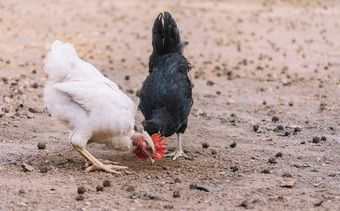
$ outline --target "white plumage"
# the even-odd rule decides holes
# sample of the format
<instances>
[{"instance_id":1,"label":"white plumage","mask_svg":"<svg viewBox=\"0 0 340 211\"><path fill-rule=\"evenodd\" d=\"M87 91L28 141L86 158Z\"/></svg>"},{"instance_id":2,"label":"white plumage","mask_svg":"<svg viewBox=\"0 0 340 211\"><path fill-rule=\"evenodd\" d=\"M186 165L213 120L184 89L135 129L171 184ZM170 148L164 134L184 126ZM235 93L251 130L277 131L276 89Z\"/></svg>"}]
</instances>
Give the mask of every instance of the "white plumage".
<instances>
[{"instance_id":1,"label":"white plumage","mask_svg":"<svg viewBox=\"0 0 340 211\"><path fill-rule=\"evenodd\" d=\"M51 46L51 50L47 55L44 61L44 69L48 74L48 80L45 87L44 94L44 98L45 104L52 115L67 123L72 130L70 137L70 141L77 150L92 162L88 156L92 156L85 149L87 143L99 143L104 144L108 147L117 150L126 150L130 149L132 144L131 137L135 134L134 127L136 108L136 104L126 95L121 91L117 85L102 75L95 67L79 58L72 44L55 41ZM153 146L150 136L143 134L146 139L147 143ZM86 155L80 151L84 149Z\"/></svg>"}]
</instances>

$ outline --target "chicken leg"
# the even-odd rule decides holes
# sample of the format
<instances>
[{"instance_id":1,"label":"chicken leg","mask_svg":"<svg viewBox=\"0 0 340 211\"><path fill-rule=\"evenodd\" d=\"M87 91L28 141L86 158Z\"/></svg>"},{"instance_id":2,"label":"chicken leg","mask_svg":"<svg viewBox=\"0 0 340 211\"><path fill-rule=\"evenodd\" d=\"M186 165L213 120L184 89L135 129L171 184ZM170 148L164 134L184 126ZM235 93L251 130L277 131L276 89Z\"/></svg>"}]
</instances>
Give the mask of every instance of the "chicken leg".
<instances>
[{"instance_id":1,"label":"chicken leg","mask_svg":"<svg viewBox=\"0 0 340 211\"><path fill-rule=\"evenodd\" d=\"M165 157L169 157L174 156L173 159L174 160L175 160L179 157L184 157L186 159L192 159L191 157L185 154L182 148L182 133L176 133L178 142L178 149L176 153L176 151L165 155Z\"/></svg>"},{"instance_id":2,"label":"chicken leg","mask_svg":"<svg viewBox=\"0 0 340 211\"><path fill-rule=\"evenodd\" d=\"M75 149L83 155L86 159L92 163L92 166L86 168L85 172L89 172L93 170L101 170L112 173L118 174L122 173L120 172L115 170L119 170L129 168L125 166L113 165L109 164L105 164L100 161L97 159L84 148L81 148L74 146Z\"/></svg>"}]
</instances>

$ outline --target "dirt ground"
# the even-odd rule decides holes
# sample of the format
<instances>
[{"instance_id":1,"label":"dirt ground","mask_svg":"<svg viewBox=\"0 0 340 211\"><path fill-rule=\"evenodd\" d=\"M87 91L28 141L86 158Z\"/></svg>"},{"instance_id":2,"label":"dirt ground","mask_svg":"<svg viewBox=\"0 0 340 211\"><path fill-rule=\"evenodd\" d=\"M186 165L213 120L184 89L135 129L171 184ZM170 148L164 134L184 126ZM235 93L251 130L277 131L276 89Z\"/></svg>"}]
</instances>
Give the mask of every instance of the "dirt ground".
<instances>
[{"instance_id":1,"label":"dirt ground","mask_svg":"<svg viewBox=\"0 0 340 211\"><path fill-rule=\"evenodd\" d=\"M173 0L169 1L134 0L124 1L57 0L51 1L27 0L0 0L0 151L0 210L156 210L163 209L186 210L238 210L242 209L271 210L340 210L340 5L339 1L248 0L210 1L206 0L188 1ZM118 175L101 172L84 173L85 161L68 142L68 128L49 116L43 104L42 96L46 75L43 70L43 59L55 39L74 44L80 57L91 63L117 84L138 104L136 93L148 73L147 64L151 49L151 28L158 13L165 10L170 12L177 22L183 39L190 42L184 53L193 65L191 74L194 85L193 94L195 102L189 118L189 125L184 137L184 148L194 160L164 158L153 165L139 159L131 153L116 152L101 145L92 144L87 147L98 158L112 160L129 167L128 172ZM207 192L193 188L198 184L219 188L220 192ZM112 185L99 192L95 188L105 180L109 180ZM169 147L177 147L176 136L168 138ZM76 193L79 186L85 187L86 191L81 197ZM46 149L38 150L37 142L46 142ZM141 129L142 114L138 111L137 126ZM32 167L32 172L23 170L23 162ZM287 187L281 187L282 180L288 182ZM202 143L209 143L209 148L203 148Z\"/></svg>"}]
</instances>

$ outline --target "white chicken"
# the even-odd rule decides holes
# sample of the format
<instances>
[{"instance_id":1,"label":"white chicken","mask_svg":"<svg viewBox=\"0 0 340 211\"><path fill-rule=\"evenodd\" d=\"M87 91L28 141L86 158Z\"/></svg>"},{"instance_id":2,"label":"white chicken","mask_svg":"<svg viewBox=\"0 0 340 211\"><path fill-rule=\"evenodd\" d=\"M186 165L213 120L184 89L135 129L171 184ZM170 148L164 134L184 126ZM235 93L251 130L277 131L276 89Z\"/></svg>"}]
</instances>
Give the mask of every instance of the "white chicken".
<instances>
[{"instance_id":1,"label":"white chicken","mask_svg":"<svg viewBox=\"0 0 340 211\"><path fill-rule=\"evenodd\" d=\"M66 123L71 129L69 140L76 150L93 164L85 170L88 172L94 170L102 170L113 173L121 173L117 170L128 168L124 166L112 165L117 163L105 164L97 159L85 149L88 143L98 143L103 144L112 149L123 151L131 149L132 145L136 146L134 153L139 157L143 159L149 158L152 163L164 155L162 150L158 150L158 156L155 146L157 141L154 137L151 139L147 132L139 133L134 131L135 116L137 106L132 100L119 89L117 85L101 74L95 67L79 58L73 46L68 43L63 43L57 40L51 44L51 50L47 55L44 61L44 69L48 74L48 79L44 91L44 98L45 104L52 115Z\"/></svg>"}]
</instances>

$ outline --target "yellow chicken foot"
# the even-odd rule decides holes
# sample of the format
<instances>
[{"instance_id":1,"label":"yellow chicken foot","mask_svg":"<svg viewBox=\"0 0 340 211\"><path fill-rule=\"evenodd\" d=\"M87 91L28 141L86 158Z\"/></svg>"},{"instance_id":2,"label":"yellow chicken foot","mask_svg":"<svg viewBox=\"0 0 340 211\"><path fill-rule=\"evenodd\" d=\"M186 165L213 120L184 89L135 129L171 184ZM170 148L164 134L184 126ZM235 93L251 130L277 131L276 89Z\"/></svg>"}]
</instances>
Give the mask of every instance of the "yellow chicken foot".
<instances>
[{"instance_id":1,"label":"yellow chicken foot","mask_svg":"<svg viewBox=\"0 0 340 211\"><path fill-rule=\"evenodd\" d=\"M97 159L104 164L111 164L118 165L119 163L120 162L109 161L111 160L107 160Z\"/></svg>"},{"instance_id":2,"label":"yellow chicken foot","mask_svg":"<svg viewBox=\"0 0 340 211\"><path fill-rule=\"evenodd\" d=\"M116 162L108 160L96 159L98 160L104 164L111 164L118 165L119 163L120 162ZM87 167L93 164L88 160L86 159L84 160L86 161L85 166Z\"/></svg>"},{"instance_id":3,"label":"yellow chicken foot","mask_svg":"<svg viewBox=\"0 0 340 211\"><path fill-rule=\"evenodd\" d=\"M105 164L100 161L97 159L85 149L83 148L75 147L75 149L79 152L88 160L92 163L92 166L86 168L85 172L89 172L95 170L101 170L112 173L118 174L122 173L120 172L115 170L119 170L129 168L125 166L113 165L109 164ZM113 161L112 163L114 163Z\"/></svg>"}]
</instances>

